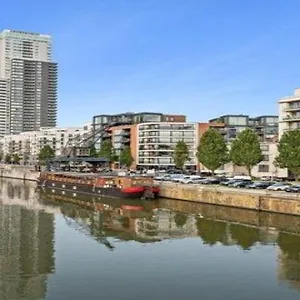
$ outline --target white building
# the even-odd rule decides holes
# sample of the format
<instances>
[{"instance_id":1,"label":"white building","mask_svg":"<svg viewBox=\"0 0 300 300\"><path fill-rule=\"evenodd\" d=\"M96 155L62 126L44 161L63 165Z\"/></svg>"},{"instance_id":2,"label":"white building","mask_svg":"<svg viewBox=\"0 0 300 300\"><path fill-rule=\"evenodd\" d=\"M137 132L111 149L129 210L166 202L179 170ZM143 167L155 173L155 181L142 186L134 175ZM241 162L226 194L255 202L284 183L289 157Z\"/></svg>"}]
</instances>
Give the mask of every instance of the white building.
<instances>
[{"instance_id":1,"label":"white building","mask_svg":"<svg viewBox=\"0 0 300 300\"><path fill-rule=\"evenodd\" d=\"M23 132L19 134L13 135L6 135L2 138L1 143L1 150L4 155L9 154L18 154L26 163L35 164L41 149L46 145L51 146L55 151L55 155L58 156L63 154L62 152L68 143L73 140L80 135L86 134L90 132L92 128L91 124L87 124L82 127L53 128L42 128L38 131L33 131Z\"/></svg>"},{"instance_id":2,"label":"white building","mask_svg":"<svg viewBox=\"0 0 300 300\"><path fill-rule=\"evenodd\" d=\"M48 35L19 31L9 30L0 31L0 138L6 134L15 134L26 131L35 131L42 127L52 127L56 126L57 105L57 64L51 61L51 37Z\"/></svg>"},{"instance_id":3,"label":"white building","mask_svg":"<svg viewBox=\"0 0 300 300\"><path fill-rule=\"evenodd\" d=\"M293 96L285 97L280 99L279 102L279 137L281 137L285 131L291 130L300 129L300 88L296 89Z\"/></svg>"},{"instance_id":4,"label":"white building","mask_svg":"<svg viewBox=\"0 0 300 300\"><path fill-rule=\"evenodd\" d=\"M178 141L184 141L187 145L189 149L189 160L186 164L186 168L196 168L197 163L196 158L197 147L199 139L198 128L198 123L178 123L156 122L154 123L145 123L137 124L137 152L136 163L138 168L163 168L174 167L173 155L174 149Z\"/></svg>"}]
</instances>

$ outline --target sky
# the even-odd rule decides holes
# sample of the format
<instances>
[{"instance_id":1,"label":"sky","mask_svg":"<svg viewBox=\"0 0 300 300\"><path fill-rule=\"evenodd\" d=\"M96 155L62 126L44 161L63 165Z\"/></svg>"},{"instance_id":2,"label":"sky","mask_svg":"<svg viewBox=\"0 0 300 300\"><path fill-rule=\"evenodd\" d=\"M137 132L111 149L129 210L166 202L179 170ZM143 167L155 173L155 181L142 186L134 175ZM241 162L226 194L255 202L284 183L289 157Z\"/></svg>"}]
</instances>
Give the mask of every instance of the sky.
<instances>
[{"instance_id":1,"label":"sky","mask_svg":"<svg viewBox=\"0 0 300 300\"><path fill-rule=\"evenodd\" d=\"M149 111L187 115L189 121L206 121L224 114L249 114L253 116L278 113L277 101L280 97L292 95L295 88L300 87L300 0L294 0L87 0L83 1L59 0L44 1L38 0L4 1L1 6L0 30L9 29L38 32L52 35L53 41L53 60L58 63L59 72L58 103L58 126L79 126L87 122L91 122L94 115L127 112Z\"/></svg>"}]
</instances>

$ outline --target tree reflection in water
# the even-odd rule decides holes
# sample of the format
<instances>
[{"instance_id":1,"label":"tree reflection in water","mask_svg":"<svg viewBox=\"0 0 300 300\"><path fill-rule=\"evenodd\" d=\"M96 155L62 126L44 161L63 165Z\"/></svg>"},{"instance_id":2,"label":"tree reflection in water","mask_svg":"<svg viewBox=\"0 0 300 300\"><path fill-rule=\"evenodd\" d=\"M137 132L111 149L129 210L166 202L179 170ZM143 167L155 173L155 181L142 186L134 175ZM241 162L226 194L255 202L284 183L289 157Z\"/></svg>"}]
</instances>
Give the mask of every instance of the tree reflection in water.
<instances>
[{"instance_id":1,"label":"tree reflection in water","mask_svg":"<svg viewBox=\"0 0 300 300\"><path fill-rule=\"evenodd\" d=\"M258 228L246 226L238 224L231 224L230 226L230 230L232 238L235 240L238 245L242 247L242 249L247 250L248 250L254 245L258 242L260 241L259 229Z\"/></svg>"}]
</instances>

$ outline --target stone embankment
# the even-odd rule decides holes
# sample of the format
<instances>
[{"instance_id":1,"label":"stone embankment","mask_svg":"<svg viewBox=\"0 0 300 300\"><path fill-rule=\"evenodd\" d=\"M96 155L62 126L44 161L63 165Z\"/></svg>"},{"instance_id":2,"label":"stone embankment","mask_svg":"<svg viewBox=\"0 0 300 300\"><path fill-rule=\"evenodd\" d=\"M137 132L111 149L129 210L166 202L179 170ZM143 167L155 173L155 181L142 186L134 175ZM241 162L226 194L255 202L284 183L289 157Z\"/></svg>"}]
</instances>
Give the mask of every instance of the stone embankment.
<instances>
[{"instance_id":1,"label":"stone embankment","mask_svg":"<svg viewBox=\"0 0 300 300\"><path fill-rule=\"evenodd\" d=\"M33 181L37 181L40 173L36 171L31 168L19 166L7 165L0 165L0 178L8 178L24 180Z\"/></svg>"},{"instance_id":2,"label":"stone embankment","mask_svg":"<svg viewBox=\"0 0 300 300\"><path fill-rule=\"evenodd\" d=\"M283 192L274 192L263 190L258 190L238 189L216 186L212 186L208 187L196 185L190 185L166 183L160 183L160 196L163 198L174 199L202 203L247 209L260 211L272 212L295 215L300 215L300 195Z\"/></svg>"}]
</instances>

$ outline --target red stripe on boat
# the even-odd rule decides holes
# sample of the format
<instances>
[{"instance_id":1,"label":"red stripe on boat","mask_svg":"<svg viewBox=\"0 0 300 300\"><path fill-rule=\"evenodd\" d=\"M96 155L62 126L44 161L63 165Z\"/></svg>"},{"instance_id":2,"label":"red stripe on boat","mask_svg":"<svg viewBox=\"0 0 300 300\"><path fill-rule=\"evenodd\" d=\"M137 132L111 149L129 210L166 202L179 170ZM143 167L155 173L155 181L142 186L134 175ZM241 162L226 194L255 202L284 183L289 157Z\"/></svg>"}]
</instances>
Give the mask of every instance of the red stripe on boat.
<instances>
[{"instance_id":1,"label":"red stripe on boat","mask_svg":"<svg viewBox=\"0 0 300 300\"><path fill-rule=\"evenodd\" d=\"M128 193L133 193L142 192L146 189L143 187L127 187L129 188L124 188L120 189L122 190L122 192L126 193L130 194Z\"/></svg>"}]
</instances>

